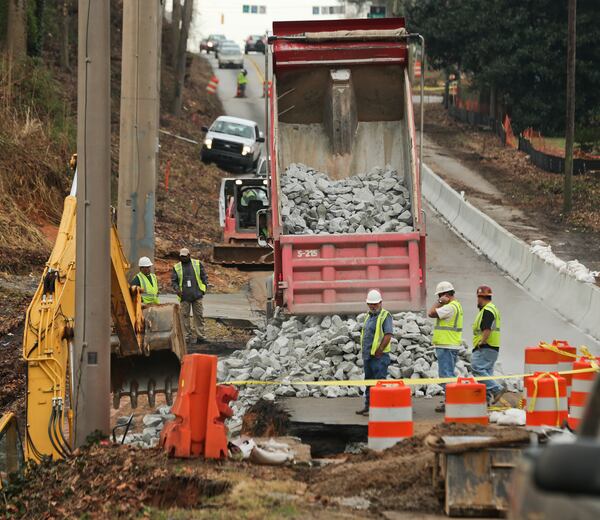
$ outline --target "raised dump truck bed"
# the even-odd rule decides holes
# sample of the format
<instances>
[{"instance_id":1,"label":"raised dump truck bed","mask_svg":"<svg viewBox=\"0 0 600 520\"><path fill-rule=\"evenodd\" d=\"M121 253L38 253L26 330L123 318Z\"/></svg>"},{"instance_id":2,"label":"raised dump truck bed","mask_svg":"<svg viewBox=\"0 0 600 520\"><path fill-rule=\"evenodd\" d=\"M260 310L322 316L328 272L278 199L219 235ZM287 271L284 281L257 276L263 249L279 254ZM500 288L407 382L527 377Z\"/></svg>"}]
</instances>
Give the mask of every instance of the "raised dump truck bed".
<instances>
[{"instance_id":1,"label":"raised dump truck bed","mask_svg":"<svg viewBox=\"0 0 600 520\"><path fill-rule=\"evenodd\" d=\"M362 19L301 22L275 22L270 40L271 64L268 77L272 84L268 105L272 214L274 246L274 296L276 304L293 314L357 313L364 310L366 293L373 287L382 292L386 308L392 311L423 309L425 294L425 227L422 218L420 180L416 154L412 99L408 69L408 48L403 19ZM287 234L281 205L283 200L281 186L286 169L293 163L301 163L328 174L332 180L342 179L388 165L400 173L409 192L413 233Z\"/></svg>"}]
</instances>

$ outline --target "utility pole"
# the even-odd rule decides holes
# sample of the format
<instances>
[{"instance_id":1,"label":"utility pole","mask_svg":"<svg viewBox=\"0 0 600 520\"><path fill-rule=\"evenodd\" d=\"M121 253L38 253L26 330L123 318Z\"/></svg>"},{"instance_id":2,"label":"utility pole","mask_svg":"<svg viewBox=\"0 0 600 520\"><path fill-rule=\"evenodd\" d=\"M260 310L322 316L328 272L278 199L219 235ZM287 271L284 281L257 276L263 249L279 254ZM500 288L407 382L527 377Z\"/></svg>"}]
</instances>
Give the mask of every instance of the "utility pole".
<instances>
[{"instance_id":1,"label":"utility pole","mask_svg":"<svg viewBox=\"0 0 600 520\"><path fill-rule=\"evenodd\" d=\"M574 130L575 108L575 75L576 53L576 0L568 0L568 32L567 55L567 76L566 99L566 128L565 151L564 190L563 210L563 214L566 215L572 210L572 187L573 165Z\"/></svg>"},{"instance_id":2,"label":"utility pole","mask_svg":"<svg viewBox=\"0 0 600 520\"><path fill-rule=\"evenodd\" d=\"M105 434L109 434L110 370L110 170L110 13L109 0L79 0L78 19L78 102L77 127L78 178L77 182L76 275L75 295L76 305L73 395L75 414L75 446L85 445L87 435L97 430Z\"/></svg>"},{"instance_id":3,"label":"utility pole","mask_svg":"<svg viewBox=\"0 0 600 520\"><path fill-rule=\"evenodd\" d=\"M155 237L154 228L158 158L160 94L160 58L162 19L162 2L158 0L123 0L123 28L119 164L118 193L118 228L125 254L132 265L136 264L139 257L146 256L154 260Z\"/></svg>"},{"instance_id":4,"label":"utility pole","mask_svg":"<svg viewBox=\"0 0 600 520\"><path fill-rule=\"evenodd\" d=\"M175 64L175 75L174 96L172 101L171 114L180 116L182 107L185 76L188 34L193 12L193 0L185 0L182 15L181 29L179 35L178 45Z\"/></svg>"}]
</instances>

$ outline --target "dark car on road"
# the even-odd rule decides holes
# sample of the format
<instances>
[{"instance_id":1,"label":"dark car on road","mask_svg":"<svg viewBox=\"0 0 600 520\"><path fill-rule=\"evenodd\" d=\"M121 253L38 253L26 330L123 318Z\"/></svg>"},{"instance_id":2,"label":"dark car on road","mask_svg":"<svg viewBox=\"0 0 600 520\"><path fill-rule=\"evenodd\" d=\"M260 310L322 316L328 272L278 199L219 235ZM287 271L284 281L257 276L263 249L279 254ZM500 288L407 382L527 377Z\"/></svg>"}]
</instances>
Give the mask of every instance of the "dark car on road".
<instances>
[{"instance_id":1,"label":"dark car on road","mask_svg":"<svg viewBox=\"0 0 600 520\"><path fill-rule=\"evenodd\" d=\"M266 40L264 35L251 35L246 38L245 44L245 54L252 52L265 53Z\"/></svg>"},{"instance_id":2,"label":"dark car on road","mask_svg":"<svg viewBox=\"0 0 600 520\"><path fill-rule=\"evenodd\" d=\"M204 44L205 48L203 48L201 42L201 50L206 50L207 53L214 52L218 47L221 42L227 39L224 34L211 34L206 40Z\"/></svg>"}]
</instances>

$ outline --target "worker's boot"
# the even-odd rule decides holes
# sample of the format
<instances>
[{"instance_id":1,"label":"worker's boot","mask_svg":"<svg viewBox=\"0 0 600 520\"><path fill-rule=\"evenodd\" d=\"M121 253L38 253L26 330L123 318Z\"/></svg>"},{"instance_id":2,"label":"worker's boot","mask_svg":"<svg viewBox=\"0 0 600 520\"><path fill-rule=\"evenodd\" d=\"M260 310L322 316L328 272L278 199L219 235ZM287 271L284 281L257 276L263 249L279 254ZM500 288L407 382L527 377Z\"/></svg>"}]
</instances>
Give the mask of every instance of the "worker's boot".
<instances>
[{"instance_id":1,"label":"worker's boot","mask_svg":"<svg viewBox=\"0 0 600 520\"><path fill-rule=\"evenodd\" d=\"M435 412L440 413L445 413L445 403L442 402L435 408Z\"/></svg>"},{"instance_id":2,"label":"worker's boot","mask_svg":"<svg viewBox=\"0 0 600 520\"><path fill-rule=\"evenodd\" d=\"M506 389L507 388L503 387L495 393L490 395L488 399L488 405L494 405L498 403L506 392Z\"/></svg>"}]
</instances>

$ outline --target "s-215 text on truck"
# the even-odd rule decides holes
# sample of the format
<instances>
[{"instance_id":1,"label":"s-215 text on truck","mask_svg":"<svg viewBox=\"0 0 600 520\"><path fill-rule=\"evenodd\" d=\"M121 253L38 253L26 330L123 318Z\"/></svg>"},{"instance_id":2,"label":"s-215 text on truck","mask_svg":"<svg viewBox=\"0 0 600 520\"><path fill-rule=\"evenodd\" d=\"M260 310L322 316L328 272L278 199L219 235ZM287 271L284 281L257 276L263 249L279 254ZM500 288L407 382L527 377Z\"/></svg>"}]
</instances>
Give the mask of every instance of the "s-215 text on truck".
<instances>
[{"instance_id":1,"label":"s-215 text on truck","mask_svg":"<svg viewBox=\"0 0 600 520\"><path fill-rule=\"evenodd\" d=\"M392 312L423 309L425 299L425 226L421 204L421 190L409 69L409 37L401 18L274 22L266 60L268 85L267 112L269 170L274 267L271 302L292 314L347 314L364 312L367 291L375 287L382 292L385 307ZM331 179L341 179L389 165L403 175L410 198L413 233L386 232L339 234L286 234L281 212L281 181L286 168L293 163L301 163L328 174Z\"/></svg>"}]
</instances>

